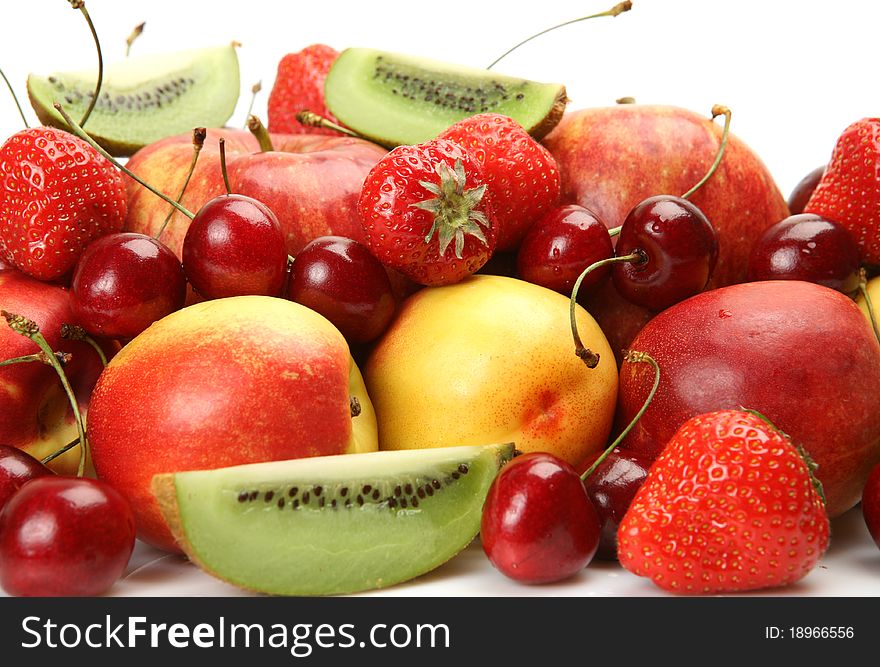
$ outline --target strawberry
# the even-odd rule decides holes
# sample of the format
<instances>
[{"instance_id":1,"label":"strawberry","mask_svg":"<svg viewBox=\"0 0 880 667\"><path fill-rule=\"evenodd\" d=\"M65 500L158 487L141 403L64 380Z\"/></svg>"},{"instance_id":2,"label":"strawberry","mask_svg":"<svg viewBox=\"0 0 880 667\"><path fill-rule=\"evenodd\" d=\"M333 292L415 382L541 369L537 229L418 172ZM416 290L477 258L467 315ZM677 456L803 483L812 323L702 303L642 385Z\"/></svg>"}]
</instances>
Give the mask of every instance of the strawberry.
<instances>
[{"instance_id":1,"label":"strawberry","mask_svg":"<svg viewBox=\"0 0 880 667\"><path fill-rule=\"evenodd\" d=\"M863 260L871 264L880 264L880 118L864 118L850 125L838 139L829 164L803 211L816 214L842 225L848 229L860 247Z\"/></svg>"},{"instance_id":2,"label":"strawberry","mask_svg":"<svg viewBox=\"0 0 880 667\"><path fill-rule=\"evenodd\" d=\"M829 524L822 496L812 475L811 463L784 434L756 413L727 410L697 416L684 423L662 451L635 497L618 530L620 564L637 575L650 577L655 584L669 591L687 594L732 592L787 585L804 577L815 565L828 546Z\"/></svg>"},{"instance_id":3,"label":"strawberry","mask_svg":"<svg viewBox=\"0 0 880 667\"><path fill-rule=\"evenodd\" d=\"M440 139L413 146L399 146L382 158L374 167L365 180L358 204L359 213L371 251L381 262L423 285L440 285L456 282L478 270L489 259L496 244L496 226L493 199L484 182L481 164L456 143Z\"/></svg>"},{"instance_id":4,"label":"strawberry","mask_svg":"<svg viewBox=\"0 0 880 667\"><path fill-rule=\"evenodd\" d=\"M305 126L295 119L299 111L309 110L337 123L336 119L328 110L324 101L324 81L331 66L339 54L331 47L321 44L314 44L298 52L285 55L280 61L275 81L269 97L268 106L268 128L270 132L296 134L321 134L340 135L333 130Z\"/></svg>"},{"instance_id":5,"label":"strawberry","mask_svg":"<svg viewBox=\"0 0 880 667\"><path fill-rule=\"evenodd\" d=\"M120 173L103 157L85 142L66 132L52 128L38 127L24 130L12 135L0 148L0 250L7 261L23 272L41 280L56 280L72 268L87 244L100 236L121 230L126 216L125 186Z\"/></svg>"},{"instance_id":6,"label":"strawberry","mask_svg":"<svg viewBox=\"0 0 880 667\"><path fill-rule=\"evenodd\" d=\"M560 196L561 183L556 161L546 148L533 139L515 120L503 115L486 113L469 117L449 127L439 137L457 142L471 153L484 167L484 180L493 194L500 226L498 230L498 250L513 250L518 246L531 224L557 203Z\"/></svg>"}]
</instances>

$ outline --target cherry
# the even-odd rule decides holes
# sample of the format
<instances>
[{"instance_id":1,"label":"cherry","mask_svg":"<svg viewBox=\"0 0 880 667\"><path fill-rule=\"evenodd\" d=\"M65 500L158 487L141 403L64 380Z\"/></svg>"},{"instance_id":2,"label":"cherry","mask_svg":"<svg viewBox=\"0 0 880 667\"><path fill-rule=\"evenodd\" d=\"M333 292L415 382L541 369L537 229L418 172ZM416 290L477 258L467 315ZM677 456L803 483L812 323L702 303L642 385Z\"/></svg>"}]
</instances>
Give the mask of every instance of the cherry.
<instances>
[{"instance_id":1,"label":"cherry","mask_svg":"<svg viewBox=\"0 0 880 667\"><path fill-rule=\"evenodd\" d=\"M632 255L640 257L637 261L616 263L611 271L615 288L628 301L652 310L659 311L703 290L712 274L718 255L718 241L714 228L702 212L686 199L665 195L659 195L645 200L630 211L622 226L616 248L617 257Z\"/></svg>"},{"instance_id":2,"label":"cherry","mask_svg":"<svg viewBox=\"0 0 880 667\"><path fill-rule=\"evenodd\" d=\"M122 574L132 553L135 537L135 525L131 509L119 493L105 483L95 479L58 477L40 477L27 483L17 492L0 513L0 586L10 594L18 596L94 596L105 592Z\"/></svg>"},{"instance_id":3,"label":"cherry","mask_svg":"<svg viewBox=\"0 0 880 667\"><path fill-rule=\"evenodd\" d=\"M396 304L389 278L383 266L364 245L347 238L336 236L325 236L313 240L300 251L292 264L289 292L289 298L322 314L338 328L349 342L362 343L375 339L385 331L393 318Z\"/></svg>"},{"instance_id":4,"label":"cherry","mask_svg":"<svg viewBox=\"0 0 880 667\"><path fill-rule=\"evenodd\" d=\"M855 293L859 286L859 249L850 232L838 223L826 220L815 214L801 214L788 217L767 229L753 245L749 260L748 277L750 281L781 279L813 282L850 295Z\"/></svg>"},{"instance_id":5,"label":"cherry","mask_svg":"<svg viewBox=\"0 0 880 667\"><path fill-rule=\"evenodd\" d=\"M584 481L585 489L597 513L601 529L597 557L606 560L617 560L617 529L636 493L644 481L652 461L637 453L615 448L607 456ZM599 457L599 453L580 465L582 473L589 469Z\"/></svg>"},{"instance_id":6,"label":"cherry","mask_svg":"<svg viewBox=\"0 0 880 667\"><path fill-rule=\"evenodd\" d=\"M533 452L518 457L504 467L491 485L482 511L481 537L484 550L494 567L512 579L526 583L546 583L568 578L587 566L595 554L599 540L599 520L576 471L564 461L548 453Z\"/></svg>"},{"instance_id":7,"label":"cherry","mask_svg":"<svg viewBox=\"0 0 880 667\"><path fill-rule=\"evenodd\" d=\"M281 292L285 277L287 258L284 236L277 218L271 210L259 201L242 195L231 194L218 196L206 203L195 215L186 233L182 252L184 271L194 289L203 296L210 299L244 295L278 296Z\"/></svg>"},{"instance_id":8,"label":"cherry","mask_svg":"<svg viewBox=\"0 0 880 667\"><path fill-rule=\"evenodd\" d=\"M94 336L125 339L134 337L154 322L183 307L186 295L186 280L180 262L172 251L158 240L141 233L114 233L100 238L88 245L75 267L71 285L72 307L75 315L85 330Z\"/></svg>"},{"instance_id":9,"label":"cherry","mask_svg":"<svg viewBox=\"0 0 880 667\"><path fill-rule=\"evenodd\" d=\"M812 194L825 172L825 166L820 166L815 169L805 176L795 187L792 191L788 199L788 206L791 216L802 213Z\"/></svg>"},{"instance_id":10,"label":"cherry","mask_svg":"<svg viewBox=\"0 0 880 667\"><path fill-rule=\"evenodd\" d=\"M39 477L53 474L51 470L39 461L20 449L7 445L0 445L0 511L21 486L32 479Z\"/></svg>"},{"instance_id":11,"label":"cherry","mask_svg":"<svg viewBox=\"0 0 880 667\"><path fill-rule=\"evenodd\" d=\"M861 503L863 516L870 533L878 547L880 547L880 463L874 467L869 475L866 483L864 489Z\"/></svg>"},{"instance_id":12,"label":"cherry","mask_svg":"<svg viewBox=\"0 0 880 667\"><path fill-rule=\"evenodd\" d=\"M566 205L551 209L530 227L521 244L517 258L517 266L519 278L548 288L569 296L578 277L589 265L614 255L613 246L605 224L592 211L577 205ZM606 265L589 273L580 286L582 296L606 280L610 274L611 268Z\"/></svg>"}]
</instances>

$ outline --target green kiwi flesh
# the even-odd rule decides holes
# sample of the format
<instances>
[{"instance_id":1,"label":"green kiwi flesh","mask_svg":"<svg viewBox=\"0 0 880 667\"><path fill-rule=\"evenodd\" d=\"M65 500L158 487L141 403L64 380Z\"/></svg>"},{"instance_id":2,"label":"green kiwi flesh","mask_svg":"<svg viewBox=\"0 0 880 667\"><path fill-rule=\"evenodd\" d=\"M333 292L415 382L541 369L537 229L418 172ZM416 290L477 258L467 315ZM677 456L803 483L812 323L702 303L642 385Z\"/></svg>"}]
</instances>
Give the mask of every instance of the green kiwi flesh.
<instances>
[{"instance_id":1,"label":"green kiwi flesh","mask_svg":"<svg viewBox=\"0 0 880 667\"><path fill-rule=\"evenodd\" d=\"M350 593L398 584L430 571L453 557L473 540L480 527L482 507L489 488L501 466L513 457L513 444L363 453L246 465L214 470L155 475L152 488L173 535L190 560L212 575L245 589L276 595L322 595Z\"/></svg>"},{"instance_id":2,"label":"green kiwi flesh","mask_svg":"<svg viewBox=\"0 0 880 667\"><path fill-rule=\"evenodd\" d=\"M224 125L234 111L240 91L239 66L235 45L230 45L127 59L105 67L102 87L98 100L85 125L86 131L112 155L129 155L144 146L165 137L190 131L195 127L219 127ZM57 100L77 122L83 116L94 94L97 71L93 70L28 76L27 87L30 101L41 122L55 127L66 128L66 124L53 105Z\"/></svg>"},{"instance_id":3,"label":"green kiwi flesh","mask_svg":"<svg viewBox=\"0 0 880 667\"><path fill-rule=\"evenodd\" d=\"M405 55L362 48L349 48L341 53L332 66L325 81L325 99L328 109L345 125L367 138L387 147L405 144L416 144L432 139L455 122L478 113L497 113L512 117L538 140L547 134L561 119L567 101L565 88L560 84L546 84L498 74L493 72Z\"/></svg>"}]
</instances>

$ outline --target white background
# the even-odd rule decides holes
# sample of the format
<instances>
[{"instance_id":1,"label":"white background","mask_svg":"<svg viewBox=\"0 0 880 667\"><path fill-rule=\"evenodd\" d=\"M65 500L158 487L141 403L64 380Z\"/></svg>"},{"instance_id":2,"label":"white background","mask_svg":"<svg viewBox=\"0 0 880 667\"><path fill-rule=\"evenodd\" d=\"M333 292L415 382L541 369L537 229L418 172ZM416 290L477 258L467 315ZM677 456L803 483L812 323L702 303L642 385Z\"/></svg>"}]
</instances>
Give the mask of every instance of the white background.
<instances>
[{"instance_id":1,"label":"white background","mask_svg":"<svg viewBox=\"0 0 880 667\"><path fill-rule=\"evenodd\" d=\"M708 113L713 103L724 103L734 110L733 131L758 151L786 196L804 174L827 161L839 132L856 119L878 113L877 32L880 27L880 3L868 0L841 2L778 0L634 0L634 10L619 17L572 25L538 39L504 61L497 70L543 81L565 82L574 108L613 104L616 97L633 96L640 102L673 104ZM135 55L241 41L242 98L230 125L242 125L254 82L262 79L264 90L254 109L263 118L277 63L284 54L318 41L336 47L369 46L406 52L483 67L521 38L556 23L610 8L615 0L535 3L462 0L423 2L408 0L274 2L255 0L216 0L212 2L86 0L109 61L123 57L125 39L135 24L146 20L146 30L132 51ZM95 63L92 41L82 17L63 0L7 0L0 11L0 63L26 105L26 74L89 67ZM573 581L557 587L522 588L494 573L477 546L421 581L388 592L402 595L559 594L591 595L656 593L651 585L609 565L593 566ZM808 595L880 595L880 559L856 510L835 523L831 550L823 563L803 584L782 593ZM175 558L154 560L162 555L140 545L127 577L111 592L124 595L227 594L234 592ZM14 105L0 93L0 133L4 138L22 127Z\"/></svg>"}]
</instances>

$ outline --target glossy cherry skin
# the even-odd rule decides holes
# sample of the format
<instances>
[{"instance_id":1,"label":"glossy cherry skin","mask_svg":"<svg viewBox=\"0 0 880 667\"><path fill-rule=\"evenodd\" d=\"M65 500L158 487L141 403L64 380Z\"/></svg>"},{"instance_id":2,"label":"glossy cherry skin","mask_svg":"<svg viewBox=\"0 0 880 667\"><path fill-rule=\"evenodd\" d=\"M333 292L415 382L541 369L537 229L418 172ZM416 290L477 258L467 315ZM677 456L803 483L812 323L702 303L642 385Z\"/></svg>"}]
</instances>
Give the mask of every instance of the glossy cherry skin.
<instances>
[{"instance_id":1,"label":"glossy cherry skin","mask_svg":"<svg viewBox=\"0 0 880 667\"><path fill-rule=\"evenodd\" d=\"M771 280L800 280L816 283L852 295L858 290L860 261L859 249L850 232L838 223L826 220L815 214L798 214L785 219L768 228L753 245L749 260L748 281Z\"/></svg>"},{"instance_id":2,"label":"glossy cherry skin","mask_svg":"<svg viewBox=\"0 0 880 667\"><path fill-rule=\"evenodd\" d=\"M364 245L345 237L328 236L315 239L306 245L295 258L291 271L289 298L322 314L336 326L350 343L363 343L375 339L385 331L394 317L396 302L386 270Z\"/></svg>"},{"instance_id":3,"label":"glossy cherry skin","mask_svg":"<svg viewBox=\"0 0 880 667\"><path fill-rule=\"evenodd\" d=\"M0 511L18 489L31 479L54 474L51 470L39 461L20 449L7 445L0 445Z\"/></svg>"},{"instance_id":4,"label":"glossy cherry skin","mask_svg":"<svg viewBox=\"0 0 880 667\"><path fill-rule=\"evenodd\" d=\"M246 295L279 296L282 290L287 266L287 254L283 231L274 213L261 202L246 196L233 194L219 196L207 202L194 217L185 235L182 252L183 265L186 276L195 290L204 297L210 299Z\"/></svg>"},{"instance_id":5,"label":"glossy cherry skin","mask_svg":"<svg viewBox=\"0 0 880 667\"><path fill-rule=\"evenodd\" d=\"M532 452L519 456L503 468L492 484L484 504L481 527L481 539L485 553L496 568L511 579L529 584L546 583L566 579L586 567L595 555L599 540L599 520L578 475L570 465L549 453Z\"/></svg>"},{"instance_id":6,"label":"glossy cherry skin","mask_svg":"<svg viewBox=\"0 0 880 667\"><path fill-rule=\"evenodd\" d=\"M863 516L866 524L871 535L878 547L880 547L880 464L878 464L872 470L868 477L863 493L861 504Z\"/></svg>"},{"instance_id":7,"label":"glossy cherry skin","mask_svg":"<svg viewBox=\"0 0 880 667\"><path fill-rule=\"evenodd\" d=\"M718 258L718 243L716 231L704 214L692 203L679 197L660 195L645 200L632 209L623 223L616 247L616 255L623 256L639 252L645 258L641 261L615 264L612 269L612 280L618 292L630 302L654 311L660 311L703 290L711 276Z\"/></svg>"},{"instance_id":8,"label":"glossy cherry skin","mask_svg":"<svg viewBox=\"0 0 880 667\"><path fill-rule=\"evenodd\" d=\"M805 207L825 172L825 166L820 166L815 169L805 176L795 187L789 197L787 203L791 216L803 213Z\"/></svg>"},{"instance_id":9,"label":"glossy cherry skin","mask_svg":"<svg viewBox=\"0 0 880 667\"><path fill-rule=\"evenodd\" d=\"M616 447L590 475L583 483L589 497L597 513L601 529L597 557L606 560L617 560L617 530L636 493L644 481L651 464L651 459ZM594 461L598 459L601 451L580 466L581 474L590 468Z\"/></svg>"},{"instance_id":10,"label":"glossy cherry skin","mask_svg":"<svg viewBox=\"0 0 880 667\"><path fill-rule=\"evenodd\" d=\"M76 265L71 282L71 304L78 322L93 336L115 339L133 338L154 322L183 307L186 294L186 281L180 261L168 247L152 237L137 233L117 233L104 236L88 245Z\"/></svg>"},{"instance_id":11,"label":"glossy cherry skin","mask_svg":"<svg viewBox=\"0 0 880 667\"><path fill-rule=\"evenodd\" d=\"M612 242L605 225L592 211L577 205L566 205L551 209L530 227L520 246L517 258L518 275L521 279L540 285L569 296L578 277L587 267L596 262L611 257L614 252ZM609 265L590 272L581 284L578 297L585 296L608 279L611 270Z\"/></svg>"},{"instance_id":12,"label":"glossy cherry skin","mask_svg":"<svg viewBox=\"0 0 880 667\"><path fill-rule=\"evenodd\" d=\"M129 506L119 493L105 483L94 479L50 476L38 478L27 483L17 492L0 513L0 585L9 594L19 596L94 596L106 592L124 571L134 547L135 529L133 514Z\"/></svg>"}]
</instances>

